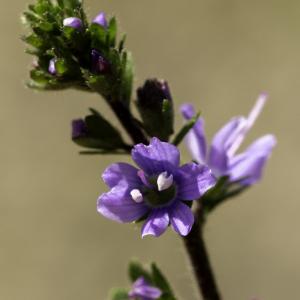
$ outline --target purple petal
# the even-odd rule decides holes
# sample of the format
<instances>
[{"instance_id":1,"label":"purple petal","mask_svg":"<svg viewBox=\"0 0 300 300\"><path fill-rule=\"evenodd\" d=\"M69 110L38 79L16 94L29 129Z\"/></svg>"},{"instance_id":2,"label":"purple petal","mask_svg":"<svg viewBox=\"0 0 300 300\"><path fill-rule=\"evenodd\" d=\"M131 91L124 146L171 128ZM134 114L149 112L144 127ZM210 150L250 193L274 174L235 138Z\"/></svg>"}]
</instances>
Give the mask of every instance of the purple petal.
<instances>
[{"instance_id":1,"label":"purple petal","mask_svg":"<svg viewBox=\"0 0 300 300\"><path fill-rule=\"evenodd\" d=\"M86 125L86 124L83 119L76 119L72 121L72 139L75 139L85 137L88 135L88 129Z\"/></svg>"},{"instance_id":2,"label":"purple petal","mask_svg":"<svg viewBox=\"0 0 300 300\"><path fill-rule=\"evenodd\" d=\"M169 224L169 216L165 208L159 208L153 210L145 222L142 228L142 237L146 236L147 235L153 235L157 237L164 233L167 228Z\"/></svg>"},{"instance_id":3,"label":"purple petal","mask_svg":"<svg viewBox=\"0 0 300 300\"><path fill-rule=\"evenodd\" d=\"M131 222L137 220L146 214L148 210L144 203L136 203L127 192L127 188L120 185L114 187L107 193L102 194L98 199L97 204L97 211L104 216L112 220L123 223L127 222Z\"/></svg>"},{"instance_id":4,"label":"purple petal","mask_svg":"<svg viewBox=\"0 0 300 300\"><path fill-rule=\"evenodd\" d=\"M266 93L262 93L258 98L255 104L249 114L247 118L245 126L242 127L240 131L234 138L234 140L230 146L228 153L231 157L234 155L242 143L245 137L249 131L253 126L255 122L262 110L266 102L267 98L268 97Z\"/></svg>"},{"instance_id":5,"label":"purple petal","mask_svg":"<svg viewBox=\"0 0 300 300\"><path fill-rule=\"evenodd\" d=\"M247 185L251 185L255 183L260 180L265 165L267 161L270 156L273 149L276 144L276 138L272 135L266 135L257 140L243 153L238 155L231 159L230 164L230 168L229 173L231 181L235 181L244 178L246 179L242 181L242 184Z\"/></svg>"},{"instance_id":6,"label":"purple petal","mask_svg":"<svg viewBox=\"0 0 300 300\"><path fill-rule=\"evenodd\" d=\"M200 163L205 163L206 159L206 141L204 129L204 122L203 118L199 118L197 122L196 122L194 126L185 137L185 143L190 152L193 159ZM183 116L186 120L188 120L195 116L195 111L192 105L190 104L185 104L181 106L181 112Z\"/></svg>"},{"instance_id":7,"label":"purple petal","mask_svg":"<svg viewBox=\"0 0 300 300\"><path fill-rule=\"evenodd\" d=\"M141 169L145 171L147 175L158 174L162 172L167 171L173 173L179 165L180 159L180 154L178 149L173 145L169 143L163 142L156 138L152 138L150 142L149 146L142 144L138 144L133 148L132 153L132 157L135 162Z\"/></svg>"},{"instance_id":8,"label":"purple petal","mask_svg":"<svg viewBox=\"0 0 300 300\"><path fill-rule=\"evenodd\" d=\"M52 58L49 62L48 72L52 75L56 75L56 58Z\"/></svg>"},{"instance_id":9,"label":"purple petal","mask_svg":"<svg viewBox=\"0 0 300 300\"><path fill-rule=\"evenodd\" d=\"M143 299L151 300L152 299L158 299L161 295L163 293L159 289L155 287L150 285L142 276L135 281L131 290L128 294L129 297L140 297Z\"/></svg>"},{"instance_id":10,"label":"purple petal","mask_svg":"<svg viewBox=\"0 0 300 300\"><path fill-rule=\"evenodd\" d=\"M99 25L105 28L107 28L108 25L107 22L106 16L104 12L100 12L93 20L93 21L91 22Z\"/></svg>"},{"instance_id":11,"label":"purple petal","mask_svg":"<svg viewBox=\"0 0 300 300\"><path fill-rule=\"evenodd\" d=\"M71 27L77 29L81 29L83 24L82 25L82 20L76 17L70 17L63 20L63 26L67 27Z\"/></svg>"},{"instance_id":12,"label":"purple petal","mask_svg":"<svg viewBox=\"0 0 300 300\"><path fill-rule=\"evenodd\" d=\"M246 124L246 119L243 117L236 117L232 119L216 133L212 141L211 147L208 159L208 164L211 169L216 176L226 175L228 170L228 162L229 158L228 154L228 150L237 137L241 130Z\"/></svg>"},{"instance_id":13,"label":"purple petal","mask_svg":"<svg viewBox=\"0 0 300 300\"><path fill-rule=\"evenodd\" d=\"M189 163L180 167L176 175L175 179L178 187L177 196L179 199L186 200L195 200L199 198L210 188L215 185L216 181L215 177L212 174L209 168L205 166L194 163Z\"/></svg>"},{"instance_id":14,"label":"purple petal","mask_svg":"<svg viewBox=\"0 0 300 300\"><path fill-rule=\"evenodd\" d=\"M141 185L141 181L139 177L138 176L138 169L126 163L114 163L109 166L104 172L102 176L102 178L107 185L111 188L112 188L120 183L120 182L127 183L128 187L129 187L133 189L138 187Z\"/></svg>"},{"instance_id":15,"label":"purple petal","mask_svg":"<svg viewBox=\"0 0 300 300\"><path fill-rule=\"evenodd\" d=\"M188 206L184 204L180 201L176 201L178 202L173 206L171 211L170 212L170 220L172 228L179 234L183 236L187 236L190 231L194 223L194 216L191 210Z\"/></svg>"}]
</instances>

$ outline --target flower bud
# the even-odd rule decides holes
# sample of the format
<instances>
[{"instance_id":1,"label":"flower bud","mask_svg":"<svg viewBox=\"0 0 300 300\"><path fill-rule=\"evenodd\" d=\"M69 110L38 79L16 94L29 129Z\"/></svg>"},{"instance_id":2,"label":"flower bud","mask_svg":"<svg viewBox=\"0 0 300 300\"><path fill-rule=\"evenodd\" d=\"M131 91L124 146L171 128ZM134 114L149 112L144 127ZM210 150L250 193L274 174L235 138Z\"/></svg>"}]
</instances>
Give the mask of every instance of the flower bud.
<instances>
[{"instance_id":1,"label":"flower bud","mask_svg":"<svg viewBox=\"0 0 300 300\"><path fill-rule=\"evenodd\" d=\"M142 87L138 88L137 93L137 106L144 124L145 129L149 135L153 137L155 136L161 139L161 140L168 141L169 137L173 132L173 124L174 120L173 111L173 103L169 87L167 82L163 80L153 79L146 81Z\"/></svg>"},{"instance_id":2,"label":"flower bud","mask_svg":"<svg viewBox=\"0 0 300 300\"><path fill-rule=\"evenodd\" d=\"M108 25L105 13L103 12L101 12L93 19L92 23L97 24L105 28L106 29Z\"/></svg>"},{"instance_id":3,"label":"flower bud","mask_svg":"<svg viewBox=\"0 0 300 300\"><path fill-rule=\"evenodd\" d=\"M151 107L155 106L159 106L159 108L162 104L163 100L167 100L172 101L172 100L169 88L167 81L163 80L152 79L146 81L143 87L141 87L137 90L138 102L143 106Z\"/></svg>"},{"instance_id":4,"label":"flower bud","mask_svg":"<svg viewBox=\"0 0 300 300\"><path fill-rule=\"evenodd\" d=\"M76 17L70 17L63 20L63 26L67 27L71 27L75 29L81 29L83 25L82 22L82 20Z\"/></svg>"},{"instance_id":5,"label":"flower bud","mask_svg":"<svg viewBox=\"0 0 300 300\"><path fill-rule=\"evenodd\" d=\"M81 137L86 137L88 133L88 129L86 125L86 124L83 119L76 119L72 121L72 139L83 138Z\"/></svg>"},{"instance_id":6,"label":"flower bud","mask_svg":"<svg viewBox=\"0 0 300 300\"><path fill-rule=\"evenodd\" d=\"M108 72L110 68L109 62L96 50L94 48L91 53L91 71L97 74L104 74Z\"/></svg>"},{"instance_id":7,"label":"flower bud","mask_svg":"<svg viewBox=\"0 0 300 300\"><path fill-rule=\"evenodd\" d=\"M48 72L52 75L56 75L57 71L56 73L56 65L55 67L56 62L56 58L52 58L49 62Z\"/></svg>"}]
</instances>

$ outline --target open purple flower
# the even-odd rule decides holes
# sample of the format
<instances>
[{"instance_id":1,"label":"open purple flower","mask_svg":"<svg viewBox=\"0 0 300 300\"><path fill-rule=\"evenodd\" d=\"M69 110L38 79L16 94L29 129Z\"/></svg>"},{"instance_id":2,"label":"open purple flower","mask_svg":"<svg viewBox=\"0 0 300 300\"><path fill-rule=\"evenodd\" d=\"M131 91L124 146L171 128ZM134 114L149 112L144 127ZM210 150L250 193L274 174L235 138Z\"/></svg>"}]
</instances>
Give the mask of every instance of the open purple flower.
<instances>
[{"instance_id":1,"label":"open purple flower","mask_svg":"<svg viewBox=\"0 0 300 300\"><path fill-rule=\"evenodd\" d=\"M160 236L167 228L170 222L173 229L181 235L186 236L190 231L194 222L194 217L190 208L186 202L198 199L210 188L215 184L215 178L206 166L193 163L189 163L179 167L180 155L178 148L173 145L162 141L156 138L152 138L149 147L143 144L139 144L134 147L132 151L132 158L140 169L138 169L126 163L116 163L109 166L104 172L102 176L103 180L111 189L110 191L101 195L98 200L97 207L98 212L108 218L122 223L136 221L146 216L147 218L142 228L142 237L149 235Z\"/></svg>"},{"instance_id":2,"label":"open purple flower","mask_svg":"<svg viewBox=\"0 0 300 300\"><path fill-rule=\"evenodd\" d=\"M215 176L229 176L231 181L241 180L241 184L246 185L251 185L260 180L265 165L271 154L273 148L276 144L276 138L272 135L265 135L253 142L244 152L237 154L236 153L248 132L254 124L258 116L262 110L267 98L267 94L261 94L248 117L239 116L233 118L215 134L208 154L207 151L206 140L204 130L204 121L201 117L186 136L186 144L194 160L202 164L206 163L212 170ZM185 119L189 119L196 114L191 104L185 104L180 108Z\"/></svg>"},{"instance_id":3,"label":"open purple flower","mask_svg":"<svg viewBox=\"0 0 300 300\"><path fill-rule=\"evenodd\" d=\"M128 295L130 299L147 300L154 300L159 298L162 294L161 290L149 284L144 278L145 277L139 277L133 284L132 288L129 292Z\"/></svg>"}]
</instances>

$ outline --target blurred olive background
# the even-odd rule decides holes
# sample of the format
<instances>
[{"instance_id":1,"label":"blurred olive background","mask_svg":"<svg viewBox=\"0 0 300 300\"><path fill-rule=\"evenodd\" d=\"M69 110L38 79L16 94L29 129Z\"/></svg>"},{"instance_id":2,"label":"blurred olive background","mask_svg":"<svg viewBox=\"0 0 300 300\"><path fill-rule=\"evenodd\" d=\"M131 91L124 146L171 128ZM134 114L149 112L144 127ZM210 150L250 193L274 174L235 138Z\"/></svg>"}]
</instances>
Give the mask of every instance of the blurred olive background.
<instances>
[{"instance_id":1,"label":"blurred olive background","mask_svg":"<svg viewBox=\"0 0 300 300\"><path fill-rule=\"evenodd\" d=\"M300 2L296 0L282 1L272 0L191 0L187 1L131 0L86 0L85 5L91 19L101 10L118 17L121 30L128 33L127 47L133 52L136 70L135 86L141 85L146 78L156 76L169 81L177 107L184 102L192 102L201 109L206 120L206 131L210 138L231 116L248 113L257 95L262 91L270 93L270 100L247 140L247 144L260 135L273 132L278 137L279 143L266 169L264 180L239 198L227 203L210 217L206 230L206 238L219 284L226 300L246 300L256 296L263 300L298 299L300 274L300 228L299 142L300 54ZM106 190L100 176L105 167L113 161L131 161L127 156L79 156L79 148L70 141L70 120L84 115L91 106L99 109L113 119L103 100L97 96L73 91L37 93L24 87L32 59L24 53L24 44L18 39L23 31L19 18L29 0L17 0L0 2L0 31L1 35L0 64L1 68L0 147L0 300L58 300L107 299L109 289L114 286L127 286L127 262L133 256L146 263L156 261L168 276L180 299L191 300L197 299L190 268L179 237L170 230L159 239L148 238L141 240L138 227L117 224L103 218L96 211L96 197ZM182 161L190 159L185 152ZM178 115L177 129L182 122Z\"/></svg>"}]
</instances>

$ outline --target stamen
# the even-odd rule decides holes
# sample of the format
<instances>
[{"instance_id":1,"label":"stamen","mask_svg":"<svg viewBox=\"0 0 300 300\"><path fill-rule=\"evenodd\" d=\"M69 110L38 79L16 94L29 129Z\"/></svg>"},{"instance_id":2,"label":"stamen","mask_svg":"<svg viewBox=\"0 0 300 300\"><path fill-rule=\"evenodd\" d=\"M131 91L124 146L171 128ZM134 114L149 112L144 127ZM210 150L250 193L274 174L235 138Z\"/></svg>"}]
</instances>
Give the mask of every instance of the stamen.
<instances>
[{"instance_id":1,"label":"stamen","mask_svg":"<svg viewBox=\"0 0 300 300\"><path fill-rule=\"evenodd\" d=\"M161 191L168 189L173 183L173 175L168 176L167 172L163 172L158 176L157 181L158 190Z\"/></svg>"},{"instance_id":2,"label":"stamen","mask_svg":"<svg viewBox=\"0 0 300 300\"><path fill-rule=\"evenodd\" d=\"M132 198L136 203L140 203L143 202L143 196L141 192L137 189L133 189L130 193L130 194Z\"/></svg>"},{"instance_id":3,"label":"stamen","mask_svg":"<svg viewBox=\"0 0 300 300\"><path fill-rule=\"evenodd\" d=\"M268 96L266 93L262 93L258 98L254 106L249 114L245 124L243 128L241 128L241 130L239 134L235 139L235 141L232 145L228 152L228 156L233 156L238 149L242 143L245 137L248 132L253 126L257 118L261 112L267 100Z\"/></svg>"}]
</instances>

